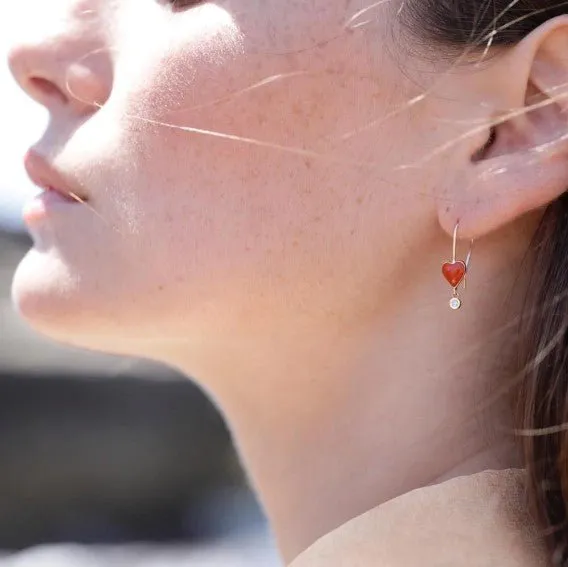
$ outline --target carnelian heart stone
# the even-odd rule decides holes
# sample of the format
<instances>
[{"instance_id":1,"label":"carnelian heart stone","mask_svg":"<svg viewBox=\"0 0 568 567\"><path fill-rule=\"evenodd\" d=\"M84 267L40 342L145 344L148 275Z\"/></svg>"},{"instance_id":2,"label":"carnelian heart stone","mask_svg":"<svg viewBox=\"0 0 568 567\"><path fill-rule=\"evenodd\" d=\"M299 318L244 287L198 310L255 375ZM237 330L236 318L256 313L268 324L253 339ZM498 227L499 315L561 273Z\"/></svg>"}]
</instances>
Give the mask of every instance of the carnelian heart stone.
<instances>
[{"instance_id":1,"label":"carnelian heart stone","mask_svg":"<svg viewBox=\"0 0 568 567\"><path fill-rule=\"evenodd\" d=\"M462 261L457 261L452 263L448 262L444 263L442 267L442 271L443 275L448 282L453 288L457 287L462 280L466 272L466 264Z\"/></svg>"}]
</instances>

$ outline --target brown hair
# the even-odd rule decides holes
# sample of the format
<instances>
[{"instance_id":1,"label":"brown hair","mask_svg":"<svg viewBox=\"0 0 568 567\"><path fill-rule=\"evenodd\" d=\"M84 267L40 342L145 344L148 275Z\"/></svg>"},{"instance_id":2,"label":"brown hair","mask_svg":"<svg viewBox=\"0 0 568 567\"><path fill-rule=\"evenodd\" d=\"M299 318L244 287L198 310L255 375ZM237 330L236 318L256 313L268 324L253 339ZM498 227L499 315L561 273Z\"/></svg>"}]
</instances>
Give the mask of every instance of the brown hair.
<instances>
[{"instance_id":1,"label":"brown hair","mask_svg":"<svg viewBox=\"0 0 568 567\"><path fill-rule=\"evenodd\" d=\"M530 282L519 328L519 365L522 382L514 390L515 394L517 428L524 433L520 436L529 482L529 504L541 522L554 565L568 565L568 331L568 193L564 193L546 209L531 243L532 257ZM422 50L444 46L452 53L479 52L488 44L505 47L516 43L533 30L551 18L568 13L568 2L558 0L407 0L398 14L404 30L410 30Z\"/></svg>"}]
</instances>

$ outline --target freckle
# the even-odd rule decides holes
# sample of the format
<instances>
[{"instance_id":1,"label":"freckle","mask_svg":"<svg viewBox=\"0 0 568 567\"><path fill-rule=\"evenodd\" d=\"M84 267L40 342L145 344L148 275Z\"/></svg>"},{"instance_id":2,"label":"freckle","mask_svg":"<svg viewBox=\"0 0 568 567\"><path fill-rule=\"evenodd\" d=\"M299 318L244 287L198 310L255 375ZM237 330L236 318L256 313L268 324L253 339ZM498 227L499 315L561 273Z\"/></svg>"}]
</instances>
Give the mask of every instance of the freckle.
<instances>
[{"instance_id":1,"label":"freckle","mask_svg":"<svg viewBox=\"0 0 568 567\"><path fill-rule=\"evenodd\" d=\"M363 199L360 195L359 197L357 197L356 201L359 205L360 204L363 202Z\"/></svg>"},{"instance_id":2,"label":"freckle","mask_svg":"<svg viewBox=\"0 0 568 567\"><path fill-rule=\"evenodd\" d=\"M449 212L450 210L450 206L447 206L445 210L445 212Z\"/></svg>"},{"instance_id":3,"label":"freckle","mask_svg":"<svg viewBox=\"0 0 568 567\"><path fill-rule=\"evenodd\" d=\"M163 291L164 287L163 285L159 285L158 288L159 291Z\"/></svg>"}]
</instances>

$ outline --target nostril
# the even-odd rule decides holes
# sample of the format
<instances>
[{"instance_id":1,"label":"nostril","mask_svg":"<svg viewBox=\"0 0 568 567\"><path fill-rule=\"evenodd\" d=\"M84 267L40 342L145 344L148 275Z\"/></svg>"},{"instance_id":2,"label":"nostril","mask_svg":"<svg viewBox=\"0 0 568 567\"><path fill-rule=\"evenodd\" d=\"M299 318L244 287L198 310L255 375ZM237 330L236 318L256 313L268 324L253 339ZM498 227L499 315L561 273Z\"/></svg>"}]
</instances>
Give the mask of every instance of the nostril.
<instances>
[{"instance_id":1,"label":"nostril","mask_svg":"<svg viewBox=\"0 0 568 567\"><path fill-rule=\"evenodd\" d=\"M49 110L64 106L69 110L82 113L92 113L105 104L111 93L113 75L112 62L105 51L97 49L94 57L85 58L82 44L75 45L69 38L53 38L42 42L22 44L12 47L8 54L8 64L12 74L20 86L29 96Z\"/></svg>"},{"instance_id":2,"label":"nostril","mask_svg":"<svg viewBox=\"0 0 568 567\"><path fill-rule=\"evenodd\" d=\"M31 43L21 43L11 48L8 53L8 66L13 76L22 89L37 102L46 106L54 102L59 103L68 101L65 94L52 77L53 69L44 69L53 58L48 52Z\"/></svg>"},{"instance_id":3,"label":"nostril","mask_svg":"<svg viewBox=\"0 0 568 567\"><path fill-rule=\"evenodd\" d=\"M30 92L35 94L36 98L41 100L57 98L63 103L67 103L67 98L63 92L59 89L55 83L46 79L39 77L35 77L31 76L27 80Z\"/></svg>"}]
</instances>

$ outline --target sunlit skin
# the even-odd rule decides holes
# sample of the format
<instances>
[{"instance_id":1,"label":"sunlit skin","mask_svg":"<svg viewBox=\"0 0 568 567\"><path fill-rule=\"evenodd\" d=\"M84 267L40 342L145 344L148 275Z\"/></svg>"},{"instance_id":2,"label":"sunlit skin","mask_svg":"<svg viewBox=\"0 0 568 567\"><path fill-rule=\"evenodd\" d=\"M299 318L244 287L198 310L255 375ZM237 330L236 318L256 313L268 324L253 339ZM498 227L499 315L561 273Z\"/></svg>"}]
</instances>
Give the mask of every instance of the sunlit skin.
<instances>
[{"instance_id":1,"label":"sunlit skin","mask_svg":"<svg viewBox=\"0 0 568 567\"><path fill-rule=\"evenodd\" d=\"M72 180L76 197L87 202L56 210L29 226L35 244L18 267L11 290L15 307L34 329L58 341L100 351L146 357L177 367L204 387L225 414L251 481L267 512L284 558L288 563L322 535L391 497L436 480L518 462L505 428L509 425L503 401L475 410L502 381L511 367L502 326L515 315L519 300L511 291L518 269L543 206L559 194L568 172L562 143L527 158L526 150L555 137L546 120L529 122L513 115L497 125L498 136L479 160L474 158L489 140L495 119L525 105L528 76L543 93L566 72L557 53L566 28L561 18L541 28L520 45L475 68L419 58L398 26L396 1L369 7L361 0L222 0L174 9L164 0L31 0L18 15L21 33L10 51L10 66L20 85L50 111L51 123L33 149ZM451 259L453 229L460 220L458 257L464 259L469 239L476 238L461 309L455 313L447 306L452 290L441 274L441 264ZM499 426L489 439L479 417L488 429ZM536 67L538 57L552 65ZM16 17L11 5L4 16Z\"/></svg>"}]
</instances>

